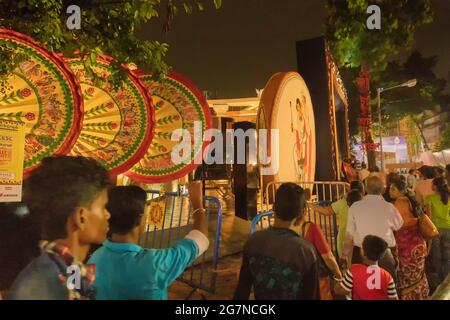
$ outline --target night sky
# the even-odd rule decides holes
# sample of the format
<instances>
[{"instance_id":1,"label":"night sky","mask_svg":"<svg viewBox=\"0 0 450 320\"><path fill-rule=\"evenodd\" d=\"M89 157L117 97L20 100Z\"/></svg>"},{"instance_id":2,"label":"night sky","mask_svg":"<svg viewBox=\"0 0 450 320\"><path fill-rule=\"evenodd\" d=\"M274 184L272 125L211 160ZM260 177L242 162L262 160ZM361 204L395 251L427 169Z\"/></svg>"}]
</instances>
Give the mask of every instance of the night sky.
<instances>
[{"instance_id":1,"label":"night sky","mask_svg":"<svg viewBox=\"0 0 450 320\"><path fill-rule=\"evenodd\" d=\"M324 33L324 20L326 16L325 0L224 0L220 10L214 10L212 6L207 6L203 12L195 12L188 16L183 12L177 15L168 34L163 36L161 20L157 20L146 26L142 33L143 37L168 43L170 47L166 60L175 70L184 74L202 89L217 93L217 98L234 98L256 96L255 88L262 88L274 72L296 70L296 60L295 45L296 41L320 36ZM449 78L450 68L450 0L431 0L435 11L435 20L432 24L421 27L417 32L415 47L426 56L438 54L439 60L435 72L440 77Z\"/></svg>"}]
</instances>

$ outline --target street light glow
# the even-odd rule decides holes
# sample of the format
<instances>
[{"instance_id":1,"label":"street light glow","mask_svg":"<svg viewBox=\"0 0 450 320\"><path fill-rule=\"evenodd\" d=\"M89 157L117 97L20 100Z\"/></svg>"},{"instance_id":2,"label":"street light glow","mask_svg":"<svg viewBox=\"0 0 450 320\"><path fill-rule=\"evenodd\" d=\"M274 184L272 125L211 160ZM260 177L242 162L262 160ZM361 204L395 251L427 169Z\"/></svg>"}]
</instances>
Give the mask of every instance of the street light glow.
<instances>
[{"instance_id":1,"label":"street light glow","mask_svg":"<svg viewBox=\"0 0 450 320\"><path fill-rule=\"evenodd\" d=\"M416 86L417 82L417 79L412 79L402 84L402 86L407 87L412 87Z\"/></svg>"}]
</instances>

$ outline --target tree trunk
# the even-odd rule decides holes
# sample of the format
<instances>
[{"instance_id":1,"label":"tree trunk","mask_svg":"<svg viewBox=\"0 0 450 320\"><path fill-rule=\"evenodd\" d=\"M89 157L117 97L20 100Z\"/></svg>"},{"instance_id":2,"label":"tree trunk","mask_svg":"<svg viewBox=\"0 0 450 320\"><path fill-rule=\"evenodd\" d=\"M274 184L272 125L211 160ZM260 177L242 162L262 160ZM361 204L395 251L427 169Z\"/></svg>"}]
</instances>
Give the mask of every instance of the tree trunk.
<instances>
[{"instance_id":1,"label":"tree trunk","mask_svg":"<svg viewBox=\"0 0 450 320\"><path fill-rule=\"evenodd\" d=\"M357 88L360 96L360 116L358 120L358 124L360 125L361 135L361 139L365 149L367 153L368 163L369 168L374 168L375 164L375 146L374 142L372 138L371 129L372 115L371 117L370 94L370 74L368 69L362 66L356 81Z\"/></svg>"},{"instance_id":2,"label":"tree trunk","mask_svg":"<svg viewBox=\"0 0 450 320\"><path fill-rule=\"evenodd\" d=\"M423 132L423 128L422 126L417 120L413 119L414 123L415 123L417 128L418 128L420 135L424 145L425 151L429 151L430 149L428 145L425 137Z\"/></svg>"},{"instance_id":3,"label":"tree trunk","mask_svg":"<svg viewBox=\"0 0 450 320\"><path fill-rule=\"evenodd\" d=\"M367 151L368 167L369 168L374 168L376 165L376 155L375 151L371 150L369 151Z\"/></svg>"}]
</instances>

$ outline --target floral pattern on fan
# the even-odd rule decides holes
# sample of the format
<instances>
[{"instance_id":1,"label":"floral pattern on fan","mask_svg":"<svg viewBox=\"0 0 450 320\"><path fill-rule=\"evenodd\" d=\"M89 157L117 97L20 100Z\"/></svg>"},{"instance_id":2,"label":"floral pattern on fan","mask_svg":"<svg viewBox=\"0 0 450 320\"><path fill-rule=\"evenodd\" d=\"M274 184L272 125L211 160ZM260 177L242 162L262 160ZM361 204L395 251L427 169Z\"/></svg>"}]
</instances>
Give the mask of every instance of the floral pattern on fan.
<instances>
[{"instance_id":1,"label":"floral pattern on fan","mask_svg":"<svg viewBox=\"0 0 450 320\"><path fill-rule=\"evenodd\" d=\"M79 133L80 121L82 109L82 101L78 86L70 70L62 58L46 51L43 47L27 36L10 30L0 29L0 47L15 47L15 51L25 57L11 74L6 74L6 90L0 94L0 119L12 120L25 123L24 178L39 164L44 157L56 154L65 154L73 145Z\"/></svg>"},{"instance_id":2,"label":"floral pattern on fan","mask_svg":"<svg viewBox=\"0 0 450 320\"><path fill-rule=\"evenodd\" d=\"M114 88L107 79L112 71L110 64L100 58L92 67L95 73L104 79L100 88L86 75L81 59L69 59L69 65L74 71L76 76L80 83L83 94L85 108L82 129L79 137L70 154L93 157L108 169L114 175L119 174L127 170L142 157L151 140L153 121L151 101L137 79L130 74L119 88Z\"/></svg>"},{"instance_id":3,"label":"floral pattern on fan","mask_svg":"<svg viewBox=\"0 0 450 320\"><path fill-rule=\"evenodd\" d=\"M156 119L154 136L150 147L145 155L126 175L135 180L147 183L158 183L180 178L195 169L198 164L193 163L195 158L201 153L205 145L204 140L206 130L211 127L211 118L208 104L202 94L188 81L176 73L172 72L161 82L153 80L150 75L142 75L141 79L146 87L151 93L155 108L155 115ZM173 149L180 141L171 141L172 132L178 129L184 129L189 132L191 139L191 153L185 155L185 161L179 164L172 161L171 153ZM194 124L197 120L200 124L197 133L194 129Z\"/></svg>"}]
</instances>

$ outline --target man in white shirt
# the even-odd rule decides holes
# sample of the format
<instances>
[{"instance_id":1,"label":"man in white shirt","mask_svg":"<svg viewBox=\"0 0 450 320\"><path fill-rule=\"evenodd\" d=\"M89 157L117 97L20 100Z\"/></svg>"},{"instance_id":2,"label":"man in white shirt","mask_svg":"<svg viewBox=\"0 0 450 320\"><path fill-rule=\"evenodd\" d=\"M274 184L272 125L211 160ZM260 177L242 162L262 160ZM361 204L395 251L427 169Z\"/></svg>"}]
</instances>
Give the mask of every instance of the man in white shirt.
<instances>
[{"instance_id":1,"label":"man in white shirt","mask_svg":"<svg viewBox=\"0 0 450 320\"><path fill-rule=\"evenodd\" d=\"M367 194L362 200L355 203L350 207L348 218L346 239L344 242L342 258L346 263L353 246L353 252L352 263L361 263L360 249L364 238L368 235L378 236L387 242L389 248L379 262L380 266L387 270L396 280L396 263L391 251L396 245L394 232L400 229L403 224L403 220L399 212L392 204L385 201L382 196L384 189L382 180L379 177L373 176L366 179L367 186L366 188Z\"/></svg>"}]
</instances>

